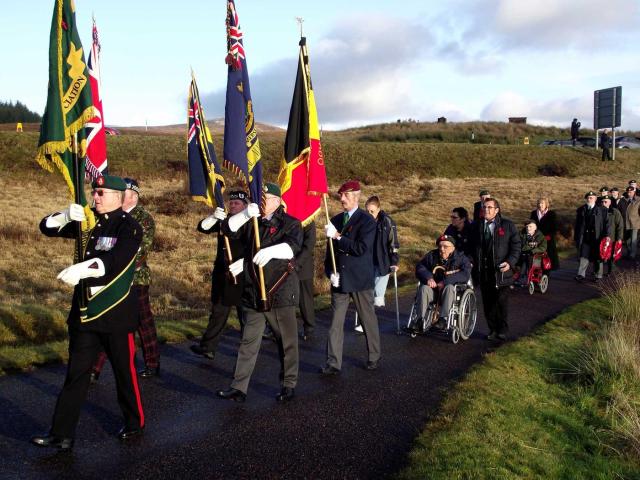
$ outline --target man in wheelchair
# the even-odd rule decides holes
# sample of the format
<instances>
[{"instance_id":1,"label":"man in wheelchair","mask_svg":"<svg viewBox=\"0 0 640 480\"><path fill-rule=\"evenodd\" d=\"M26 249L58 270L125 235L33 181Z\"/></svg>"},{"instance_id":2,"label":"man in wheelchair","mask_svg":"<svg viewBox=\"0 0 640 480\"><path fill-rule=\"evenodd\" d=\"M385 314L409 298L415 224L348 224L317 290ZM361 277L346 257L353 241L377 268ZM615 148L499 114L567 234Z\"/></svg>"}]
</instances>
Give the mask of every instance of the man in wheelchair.
<instances>
[{"instance_id":1,"label":"man in wheelchair","mask_svg":"<svg viewBox=\"0 0 640 480\"><path fill-rule=\"evenodd\" d=\"M470 280L472 266L468 257L461 251L456 250L454 237L447 235L441 235L436 242L437 248L428 252L416 266L416 277L421 281L417 298L418 313L423 319L430 303L439 301L440 307L438 319L435 327L441 330L446 329L449 312L456 298L455 284L465 284Z\"/></svg>"}]
</instances>

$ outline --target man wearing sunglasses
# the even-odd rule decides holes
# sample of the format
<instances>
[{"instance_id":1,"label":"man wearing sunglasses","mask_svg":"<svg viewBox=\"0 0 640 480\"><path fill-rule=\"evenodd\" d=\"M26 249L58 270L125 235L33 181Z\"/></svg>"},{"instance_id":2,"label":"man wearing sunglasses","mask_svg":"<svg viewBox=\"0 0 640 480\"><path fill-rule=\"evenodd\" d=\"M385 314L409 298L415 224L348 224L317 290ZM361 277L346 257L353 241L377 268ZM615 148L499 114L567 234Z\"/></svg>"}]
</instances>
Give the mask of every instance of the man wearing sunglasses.
<instances>
[{"instance_id":1,"label":"man wearing sunglasses","mask_svg":"<svg viewBox=\"0 0 640 480\"><path fill-rule=\"evenodd\" d=\"M93 182L92 198L95 202L95 225L88 232L85 248L78 262L62 270L57 278L75 287L70 312L67 320L69 335L69 357L65 382L57 401L50 431L46 434L33 437L31 442L39 446L67 450L73 447L76 426L89 387L91 367L100 351L105 350L112 365L116 379L117 397L125 422L118 434L119 440L127 440L141 434L144 426L144 415L134 367L135 345L133 334L138 325L137 298L130 293L136 265L135 259L142 240L142 228L130 215L121 209L126 185L122 178L104 175ZM87 221L83 207L72 203L66 210L45 217L40 224L41 232L50 237L74 238L77 234L77 222ZM81 295L86 296L85 308L81 308L80 301Z\"/></svg>"}]
</instances>

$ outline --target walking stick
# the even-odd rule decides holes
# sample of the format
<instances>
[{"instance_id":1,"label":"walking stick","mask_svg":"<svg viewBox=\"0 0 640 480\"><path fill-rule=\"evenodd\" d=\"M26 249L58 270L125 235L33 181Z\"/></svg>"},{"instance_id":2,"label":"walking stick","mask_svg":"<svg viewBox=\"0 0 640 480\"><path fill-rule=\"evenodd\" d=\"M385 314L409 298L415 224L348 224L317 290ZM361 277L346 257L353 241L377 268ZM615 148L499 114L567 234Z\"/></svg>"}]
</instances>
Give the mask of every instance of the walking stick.
<instances>
[{"instance_id":1,"label":"walking stick","mask_svg":"<svg viewBox=\"0 0 640 480\"><path fill-rule=\"evenodd\" d=\"M398 289L397 272L395 269L393 273L394 275L395 296L396 312L396 319L397 329L396 331L397 335L401 335L400 326L399 304L398 295Z\"/></svg>"}]
</instances>

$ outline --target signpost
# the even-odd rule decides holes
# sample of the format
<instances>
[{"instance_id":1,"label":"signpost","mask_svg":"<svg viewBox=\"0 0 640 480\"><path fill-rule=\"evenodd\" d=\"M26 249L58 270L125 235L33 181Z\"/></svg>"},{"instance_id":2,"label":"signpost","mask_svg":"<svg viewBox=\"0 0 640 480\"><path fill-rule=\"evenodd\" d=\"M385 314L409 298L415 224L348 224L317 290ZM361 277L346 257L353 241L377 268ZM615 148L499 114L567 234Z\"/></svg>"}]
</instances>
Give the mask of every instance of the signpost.
<instances>
[{"instance_id":1,"label":"signpost","mask_svg":"<svg viewBox=\"0 0 640 480\"><path fill-rule=\"evenodd\" d=\"M596 132L596 148L598 148L599 137L598 132L599 129L611 128L612 132L612 136L613 160L615 160L615 128L621 126L621 106L622 86L594 91L594 129Z\"/></svg>"}]
</instances>

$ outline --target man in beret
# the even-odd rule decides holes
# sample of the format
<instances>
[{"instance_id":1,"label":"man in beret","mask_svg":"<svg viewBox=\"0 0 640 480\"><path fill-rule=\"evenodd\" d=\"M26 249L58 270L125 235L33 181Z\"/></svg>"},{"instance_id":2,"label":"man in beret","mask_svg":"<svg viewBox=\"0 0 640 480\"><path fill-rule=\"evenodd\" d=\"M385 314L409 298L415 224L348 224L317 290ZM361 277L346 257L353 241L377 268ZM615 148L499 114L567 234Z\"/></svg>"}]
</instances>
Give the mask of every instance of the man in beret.
<instances>
[{"instance_id":1,"label":"man in beret","mask_svg":"<svg viewBox=\"0 0 640 480\"><path fill-rule=\"evenodd\" d=\"M594 191L590 191L585 194L585 204L578 208L576 212L576 218L574 234L574 240L578 251L579 259L579 265L577 274L575 278L578 281L583 281L590 262L594 262L594 271L596 280L601 279L603 275L602 262L600 255L600 242L609 234L608 211L603 207L596 204L597 195Z\"/></svg>"},{"instance_id":2,"label":"man in beret","mask_svg":"<svg viewBox=\"0 0 640 480\"><path fill-rule=\"evenodd\" d=\"M151 308L149 296L149 288L151 281L151 273L147 263L147 258L152 249L155 232L155 223L151 214L147 212L139 202L141 192L137 180L130 178L124 178L126 185L122 209L133 217L141 225L143 232L143 236L139 251L136 256L136 265L131 293L138 299L138 315L139 319L138 334L141 341L145 366L139 373L140 377L147 378L157 375L159 371L159 349L155 324ZM91 379L93 384L97 381L107 357L105 353L101 352L93 368Z\"/></svg>"},{"instance_id":3,"label":"man in beret","mask_svg":"<svg viewBox=\"0 0 640 480\"><path fill-rule=\"evenodd\" d=\"M608 235L613 243L612 254L608 259L604 261L604 274L608 276L615 271L617 259L616 258L616 252L621 250L624 237L624 220L619 210L613 207L611 196L606 195L600 198L600 203L608 212L608 216L609 230Z\"/></svg>"},{"instance_id":4,"label":"man in beret","mask_svg":"<svg viewBox=\"0 0 640 480\"><path fill-rule=\"evenodd\" d=\"M618 208L618 202L619 202L621 198L619 189L616 187L612 187L610 191L611 203L611 204L613 208Z\"/></svg>"},{"instance_id":5,"label":"man in beret","mask_svg":"<svg viewBox=\"0 0 640 480\"><path fill-rule=\"evenodd\" d=\"M420 282L419 304L418 309L421 318L424 318L428 305L439 298L440 308L436 328L441 329L446 328L450 310L455 300L455 285L469 282L472 267L469 258L461 251L457 251L454 237L444 234L436 240L437 248L428 252L416 266L416 276Z\"/></svg>"},{"instance_id":6,"label":"man in beret","mask_svg":"<svg viewBox=\"0 0 640 480\"><path fill-rule=\"evenodd\" d=\"M200 339L199 343L190 347L193 352L210 360L214 359L216 350L225 328L231 309L235 307L242 328L244 324L244 312L241 300L244 283L244 276L233 277L229 272L229 265L244 256L244 245L240 239L230 239L221 232L221 225L228 215L223 208L217 207L213 214L200 221L197 227L198 231L205 234L217 233L217 252L214 262L211 278L211 310L208 324ZM248 204L249 198L247 193L241 190L229 192L227 201L229 215L235 215L243 211Z\"/></svg>"},{"instance_id":7,"label":"man in beret","mask_svg":"<svg viewBox=\"0 0 640 480\"><path fill-rule=\"evenodd\" d=\"M78 262L64 269L57 277L65 283L75 286L70 313L67 320L69 332L69 357L65 382L57 401L50 431L46 434L32 437L31 442L38 446L69 450L73 447L76 425L89 387L91 367L100 351L105 350L112 365L115 376L118 402L124 416L124 425L117 435L120 440L127 440L142 434L145 421L134 367L135 345L133 333L138 325L138 300L131 290L136 264L136 256L143 237L142 227L127 213L121 209L126 185L122 178L104 175L93 182L92 197L95 203L95 226L91 229L83 252ZM71 204L68 208L45 217L40 224L41 230L46 236L72 238L77 237L77 222L86 222L85 210L79 204ZM85 297L85 307L81 306L80 296Z\"/></svg>"},{"instance_id":8,"label":"man in beret","mask_svg":"<svg viewBox=\"0 0 640 480\"><path fill-rule=\"evenodd\" d=\"M222 225L222 232L232 238L241 239L244 248L242 255L229 266L229 271L235 276L244 275L242 301L246 314L246 320L239 349L233 381L228 389L218 391L217 395L224 399L245 402L249 382L259 353L265 322L269 324L275 336L281 364L280 375L280 393L276 395L277 402L285 402L293 399L298 377L298 336L295 312L299 302L299 281L295 266L295 257L301 248L303 239L301 222L286 213L282 204L280 187L273 183L264 183L264 209L261 217L258 204L251 203L241 212L229 217ZM255 229L250 219L259 218L259 229L260 249L255 248ZM259 267L263 269L266 302L262 298Z\"/></svg>"},{"instance_id":9,"label":"man in beret","mask_svg":"<svg viewBox=\"0 0 640 480\"><path fill-rule=\"evenodd\" d=\"M378 368L380 357L380 337L378 323L374 308L374 286L375 276L373 254L376 226L375 220L364 210L358 207L361 193L359 182L352 180L343 184L338 191L343 212L333 217L325 227L325 234L333 244L337 272L333 272L333 264L328 242L325 260L325 274L331 279L331 301L333 313L328 340L326 365L319 370L324 375L334 375L340 373L342 365L344 334L344 323L349 301L353 299L364 333L368 350L367 370L374 370Z\"/></svg>"},{"instance_id":10,"label":"man in beret","mask_svg":"<svg viewBox=\"0 0 640 480\"><path fill-rule=\"evenodd\" d=\"M623 216L625 232L625 238L627 242L627 254L628 258L635 259L637 253L638 231L640 228L640 199L637 195L637 191L633 185L629 185L626 190L626 197L620 200L618 204L618 208Z\"/></svg>"},{"instance_id":11,"label":"man in beret","mask_svg":"<svg viewBox=\"0 0 640 480\"><path fill-rule=\"evenodd\" d=\"M521 240L517 229L511 220L503 217L500 213L500 204L495 198L489 198L483 203L484 219L474 224L471 237L473 247L475 276L479 281L485 316L489 329L488 340L506 340L506 334L508 330L508 296L513 280L514 269L519 259L521 251Z\"/></svg>"},{"instance_id":12,"label":"man in beret","mask_svg":"<svg viewBox=\"0 0 640 480\"><path fill-rule=\"evenodd\" d=\"M483 210L484 203L487 199L491 198L490 192L486 189L482 189L479 192L480 201L475 202L474 206L473 217L473 222L476 223L484 218L484 208Z\"/></svg>"}]
</instances>

